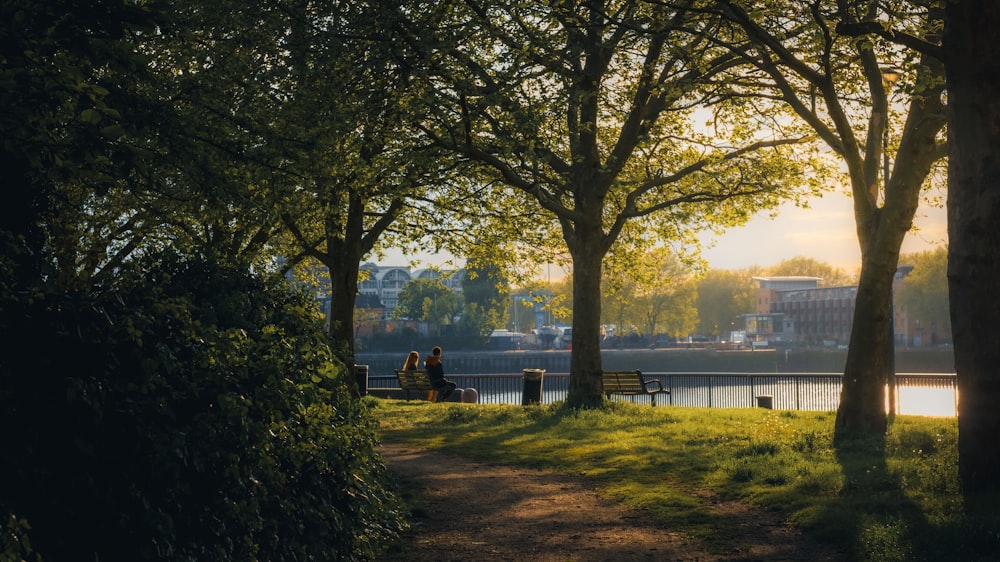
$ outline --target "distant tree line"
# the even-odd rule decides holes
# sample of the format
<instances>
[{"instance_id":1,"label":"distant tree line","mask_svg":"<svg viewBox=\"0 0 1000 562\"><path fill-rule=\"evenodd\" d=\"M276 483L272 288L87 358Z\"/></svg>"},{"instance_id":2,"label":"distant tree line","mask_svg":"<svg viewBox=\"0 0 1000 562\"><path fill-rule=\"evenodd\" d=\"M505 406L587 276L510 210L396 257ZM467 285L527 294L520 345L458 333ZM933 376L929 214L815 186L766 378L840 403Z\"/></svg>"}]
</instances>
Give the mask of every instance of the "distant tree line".
<instances>
[{"instance_id":1,"label":"distant tree line","mask_svg":"<svg viewBox=\"0 0 1000 562\"><path fill-rule=\"evenodd\" d=\"M602 325L616 327L618 335L635 334L640 341L652 342L658 334L682 338L694 335L726 340L732 330L743 329L737 322L742 315L756 311L758 282L753 277L802 276L819 278L819 287L856 286L857 276L812 258L796 257L767 268L758 266L740 270L711 269L699 271L663 250L651 251L638 266L603 279ZM521 287L509 288L501 282L463 282L462 293L449 289L438 279L416 279L403 286L392 318L417 320L429 324L435 338L447 333L451 343L476 348L486 348L488 335L494 330L509 326L523 332L537 328L534 312L535 305L540 306L555 323L569 326L572 322L572 286L565 278L553 282L538 280ZM946 323L940 333L950 336L946 270L947 252L944 247L935 250L901 256L900 263L913 266L912 272L906 277L904 290L897 296L897 304L915 318L924 318ZM517 327L511 323L515 314L511 307L524 306L523 302L509 302L510 295L542 295L537 303L532 298L524 301L533 307L523 311ZM477 284L479 293L469 290ZM486 279L480 273L475 279Z\"/></svg>"}]
</instances>

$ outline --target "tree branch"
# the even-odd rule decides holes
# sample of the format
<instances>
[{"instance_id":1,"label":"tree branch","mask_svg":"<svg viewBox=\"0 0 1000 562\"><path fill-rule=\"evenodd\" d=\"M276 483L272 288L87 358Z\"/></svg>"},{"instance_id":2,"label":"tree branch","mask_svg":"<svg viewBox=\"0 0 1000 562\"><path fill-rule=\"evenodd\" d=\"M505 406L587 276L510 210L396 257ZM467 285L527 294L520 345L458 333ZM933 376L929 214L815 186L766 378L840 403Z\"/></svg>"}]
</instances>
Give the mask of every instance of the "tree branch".
<instances>
[{"instance_id":1,"label":"tree branch","mask_svg":"<svg viewBox=\"0 0 1000 562\"><path fill-rule=\"evenodd\" d=\"M871 34L876 35L894 43L908 47L923 54L931 56L943 61L943 50L940 46L904 32L884 28L881 23L873 21L865 21L863 22L839 22L835 28L837 33L846 36L854 37Z\"/></svg>"}]
</instances>

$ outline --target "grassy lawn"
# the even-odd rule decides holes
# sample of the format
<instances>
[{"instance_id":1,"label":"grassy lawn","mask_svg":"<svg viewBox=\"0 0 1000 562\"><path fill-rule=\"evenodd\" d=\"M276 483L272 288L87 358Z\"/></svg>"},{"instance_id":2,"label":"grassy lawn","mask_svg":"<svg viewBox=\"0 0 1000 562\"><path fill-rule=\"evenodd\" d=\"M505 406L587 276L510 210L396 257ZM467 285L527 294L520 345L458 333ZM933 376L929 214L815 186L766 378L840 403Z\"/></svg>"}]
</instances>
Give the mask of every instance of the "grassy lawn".
<instances>
[{"instance_id":1,"label":"grassy lawn","mask_svg":"<svg viewBox=\"0 0 1000 562\"><path fill-rule=\"evenodd\" d=\"M693 492L707 491L781 513L819 539L850 545L855 560L995 560L1000 554L1000 497L963 498L957 477L957 421L952 418L897 417L885 439L858 440L833 447L834 413L736 409L666 408L617 403L602 411L575 411L559 407L411 402L367 398L373 405L383 440L442 450L475 459L570 473L586 479L620 502L641 509L677 529L705 538L713 532L713 521Z\"/></svg>"}]
</instances>

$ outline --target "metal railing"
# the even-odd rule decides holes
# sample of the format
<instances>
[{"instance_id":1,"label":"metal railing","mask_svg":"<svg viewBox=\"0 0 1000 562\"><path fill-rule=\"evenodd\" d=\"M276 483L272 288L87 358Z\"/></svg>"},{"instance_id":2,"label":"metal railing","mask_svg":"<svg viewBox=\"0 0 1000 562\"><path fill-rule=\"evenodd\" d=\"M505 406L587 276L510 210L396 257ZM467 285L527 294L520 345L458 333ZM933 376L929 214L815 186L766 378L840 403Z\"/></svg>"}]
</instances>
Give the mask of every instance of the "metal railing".
<instances>
[{"instance_id":1,"label":"metal railing","mask_svg":"<svg viewBox=\"0 0 1000 562\"><path fill-rule=\"evenodd\" d=\"M767 400L774 409L813 411L832 411L838 408L843 376L839 373L710 373L643 372L646 379L657 379L672 393L657 400L659 406L679 406L732 408L755 407L761 403L760 397L771 397ZM953 416L957 413L957 387L955 375L946 373L925 374L919 373L897 373L896 410L899 414ZM449 374L448 378L462 388L476 388L480 403L495 404L522 404L523 374ZM545 373L543 377L541 403L549 404L566 399L569 388L569 375L565 373ZM369 390L399 389L395 376L371 376L368 383ZM620 400L649 404L651 399L646 396L612 396L612 400Z\"/></svg>"}]
</instances>

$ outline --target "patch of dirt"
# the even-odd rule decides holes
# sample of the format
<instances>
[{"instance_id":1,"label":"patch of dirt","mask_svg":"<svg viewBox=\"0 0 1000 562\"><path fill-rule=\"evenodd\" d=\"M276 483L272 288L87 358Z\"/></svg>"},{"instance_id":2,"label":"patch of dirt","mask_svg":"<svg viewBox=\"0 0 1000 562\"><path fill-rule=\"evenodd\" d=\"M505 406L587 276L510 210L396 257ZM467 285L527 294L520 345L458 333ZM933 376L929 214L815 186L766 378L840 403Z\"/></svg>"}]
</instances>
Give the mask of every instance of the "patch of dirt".
<instances>
[{"instance_id":1,"label":"patch of dirt","mask_svg":"<svg viewBox=\"0 0 1000 562\"><path fill-rule=\"evenodd\" d=\"M718 517L720 542L711 544L652 522L640 511L628 509L598 494L582 480L561 474L480 462L438 452L385 443L381 450L389 468L409 494L413 494L417 508L411 521L413 527L400 546L386 555L385 560L427 561L497 561L540 562L592 561L613 562L642 560L671 561L717 561L788 560L818 562L847 560L848 556L829 545L813 541L775 516L738 502L720 501L706 493L695 493L704 503L706 511Z\"/></svg>"}]
</instances>

